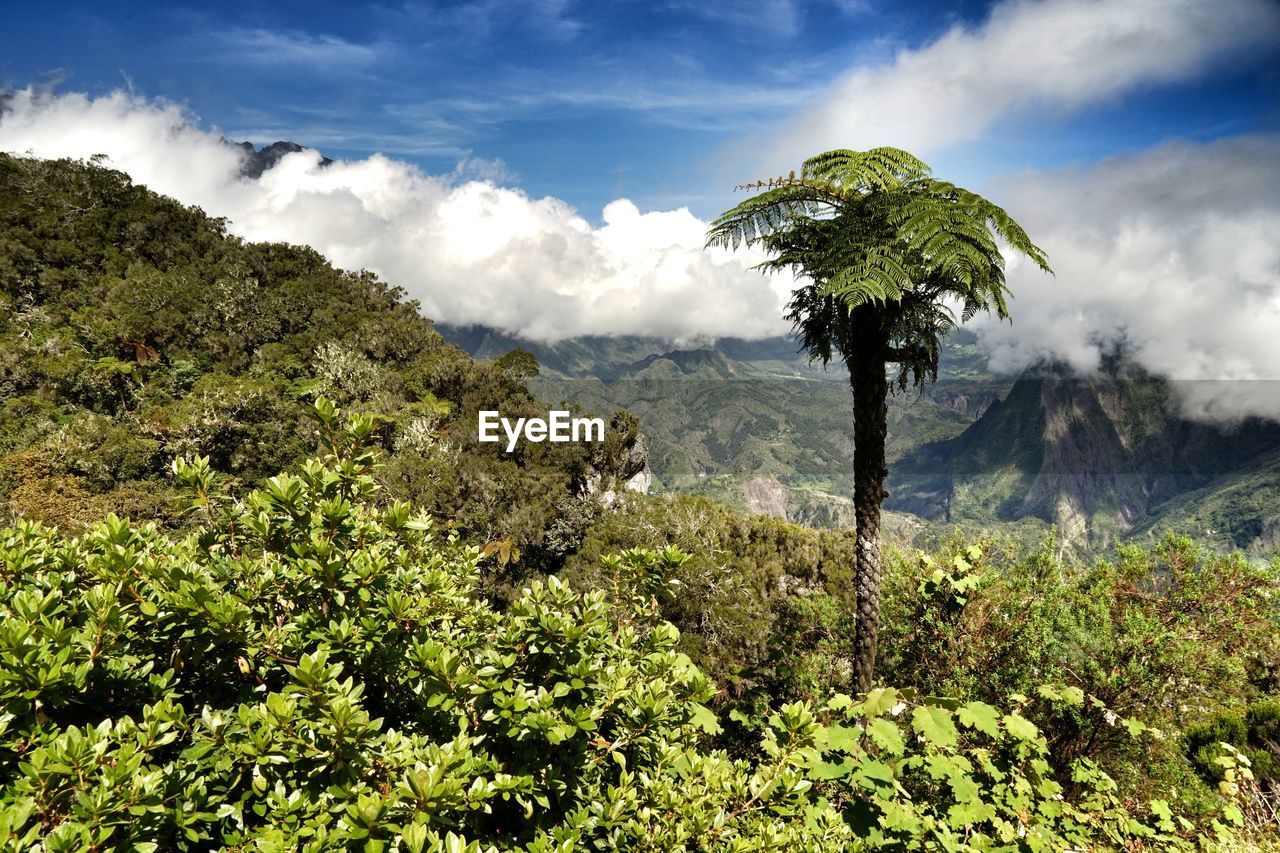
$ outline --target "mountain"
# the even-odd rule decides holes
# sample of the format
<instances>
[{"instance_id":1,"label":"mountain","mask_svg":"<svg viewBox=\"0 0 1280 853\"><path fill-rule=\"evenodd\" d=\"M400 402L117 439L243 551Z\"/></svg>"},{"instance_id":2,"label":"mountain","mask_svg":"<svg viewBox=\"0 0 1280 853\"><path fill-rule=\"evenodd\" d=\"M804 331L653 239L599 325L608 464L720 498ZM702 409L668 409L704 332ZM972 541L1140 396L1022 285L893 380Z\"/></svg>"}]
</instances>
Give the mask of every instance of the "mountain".
<instances>
[{"instance_id":1,"label":"mountain","mask_svg":"<svg viewBox=\"0 0 1280 853\"><path fill-rule=\"evenodd\" d=\"M697 349L695 350L675 350L659 355L651 355L632 365L629 371L635 378L678 378L687 376L696 378L730 380L738 377L738 371L735 364L715 349Z\"/></svg>"},{"instance_id":2,"label":"mountain","mask_svg":"<svg viewBox=\"0 0 1280 853\"><path fill-rule=\"evenodd\" d=\"M1189 421L1180 411L1176 386L1117 360L1097 377L1079 377L1060 366L1040 365L1015 380L990 374L974 335L962 329L947 343L937 384L891 397L889 408L890 509L899 528L915 530L924 521L1035 538L1055 527L1066 546L1085 552L1103 551L1128 538L1152 536L1170 528L1260 556L1280 550L1280 424L1251 420L1229 427ZM533 384L540 396L602 411L621 406L637 415L648 438L656 488L706 496L738 510L774 515L816 526L846 526L852 522L852 447L849 392L841 369L810 366L785 336L761 341L721 340L690 348L648 338L576 338L545 345L479 327L440 327L442 334L477 358L491 358L518 347L533 353L544 369Z\"/></svg>"},{"instance_id":3,"label":"mountain","mask_svg":"<svg viewBox=\"0 0 1280 853\"><path fill-rule=\"evenodd\" d=\"M483 326L464 326L437 323L436 328L444 337L479 360L489 360L518 348L530 352L538 361L543 379L588 379L607 380L640 378L638 374L661 358L674 361L680 374L691 374L690 366L714 362L713 372L742 377L808 378L844 382L843 371L827 371L809 364L790 337L777 337L752 341L724 338L711 342L687 342L682 344L661 338L638 336L581 336L550 343L531 340Z\"/></svg>"},{"instance_id":4,"label":"mountain","mask_svg":"<svg viewBox=\"0 0 1280 853\"><path fill-rule=\"evenodd\" d=\"M580 337L547 344L476 326L460 327L437 323L436 330L478 360L494 359L518 347L536 356L542 371L530 384L540 397L602 412L621 407L637 415L648 441L656 489L708 496L735 509L778 516L816 526L845 526L852 521L852 451L850 394L842 365L812 365L788 336L759 340L723 339L692 346L643 337ZM1009 388L1009 380L988 375L974 336L962 330L948 343L943 357L946 379L922 391L896 395L890 402L889 458L894 459L926 443L956 437Z\"/></svg>"},{"instance_id":5,"label":"mountain","mask_svg":"<svg viewBox=\"0 0 1280 853\"><path fill-rule=\"evenodd\" d=\"M251 142L245 141L238 144L228 143L242 150L245 156L240 173L242 177L256 179L275 166L287 154L309 150L298 144L287 141L278 141L257 149ZM321 166L328 166L333 162L330 158L321 156Z\"/></svg>"},{"instance_id":6,"label":"mountain","mask_svg":"<svg viewBox=\"0 0 1280 853\"><path fill-rule=\"evenodd\" d=\"M1254 418L1224 426L1190 420L1181 412L1177 386L1132 366L1117 366L1096 377L1081 377L1060 366L1042 366L1020 377L1006 396L957 437L924 445L900 459L895 467L888 506L930 518L953 522L986 523L1036 518L1055 524L1066 541L1097 549L1121 538L1170 528L1218 537L1219 543L1260 553L1273 549L1280 522L1280 424Z\"/></svg>"}]
</instances>

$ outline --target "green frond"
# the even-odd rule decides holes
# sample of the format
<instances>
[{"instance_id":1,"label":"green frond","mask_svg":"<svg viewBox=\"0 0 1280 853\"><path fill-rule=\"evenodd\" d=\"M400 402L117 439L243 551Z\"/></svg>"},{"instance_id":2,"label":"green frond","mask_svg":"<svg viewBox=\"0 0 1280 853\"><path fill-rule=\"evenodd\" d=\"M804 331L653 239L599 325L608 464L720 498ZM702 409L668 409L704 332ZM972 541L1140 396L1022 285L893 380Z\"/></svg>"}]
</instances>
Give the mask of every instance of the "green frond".
<instances>
[{"instance_id":1,"label":"green frond","mask_svg":"<svg viewBox=\"0 0 1280 853\"><path fill-rule=\"evenodd\" d=\"M911 275L890 248L873 246L868 248L861 261L838 270L827 279L825 291L842 301L851 310L867 302L881 303L898 302L912 285Z\"/></svg>"},{"instance_id":2,"label":"green frond","mask_svg":"<svg viewBox=\"0 0 1280 853\"><path fill-rule=\"evenodd\" d=\"M945 182L930 180L927 194L933 198L954 204L959 209L966 210L973 219L982 223L984 228L989 228L1014 250L1025 255L1042 270L1052 274L1052 270L1042 249L1033 243L1025 231L1004 209L975 193Z\"/></svg>"},{"instance_id":3,"label":"green frond","mask_svg":"<svg viewBox=\"0 0 1280 853\"><path fill-rule=\"evenodd\" d=\"M825 362L837 351L848 358L853 317L874 311L888 336L887 360L900 364L899 382L904 388L909 374L917 383L936 374L940 343L953 328L985 311L1008 318L1004 247L1025 255L1041 269L1051 273L1045 254L1003 208L960 186L931 178L928 165L899 148L877 148L866 151L831 150L805 160L799 173L745 185L761 192L718 217L708 229L707 245L761 245L771 256L757 268L767 271L790 270L808 281L795 290L787 312L810 355ZM962 305L959 318L946 306L949 300Z\"/></svg>"},{"instance_id":4,"label":"green frond","mask_svg":"<svg viewBox=\"0 0 1280 853\"><path fill-rule=\"evenodd\" d=\"M861 152L843 149L826 152L806 160L800 173L807 178L815 178L838 184L846 188L869 192L897 188L907 181L929 175L929 167L917 158L901 149L883 147Z\"/></svg>"},{"instance_id":5,"label":"green frond","mask_svg":"<svg viewBox=\"0 0 1280 853\"><path fill-rule=\"evenodd\" d=\"M767 235L784 229L796 221L816 217L838 205L841 199L838 190L815 182L805 183L797 182L774 187L741 203L723 214L711 223L706 240L706 246L717 245L735 249L742 245L753 245Z\"/></svg>"}]
</instances>

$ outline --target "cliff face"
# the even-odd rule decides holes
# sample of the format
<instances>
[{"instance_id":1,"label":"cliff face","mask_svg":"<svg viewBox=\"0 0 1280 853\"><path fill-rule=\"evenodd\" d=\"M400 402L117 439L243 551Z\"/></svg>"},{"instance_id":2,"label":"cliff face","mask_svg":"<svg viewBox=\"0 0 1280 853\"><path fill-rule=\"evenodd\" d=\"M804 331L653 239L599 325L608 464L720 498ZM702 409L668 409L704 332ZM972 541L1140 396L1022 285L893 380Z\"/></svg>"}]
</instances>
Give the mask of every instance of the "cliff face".
<instances>
[{"instance_id":1,"label":"cliff face","mask_svg":"<svg viewBox=\"0 0 1280 853\"><path fill-rule=\"evenodd\" d=\"M1267 454L1280 449L1280 424L1252 420L1227 427L1190 421L1179 411L1178 390L1167 382L1129 369L1093 378L1077 378L1061 368L1047 368L1019 379L1004 400L991 404L979 419L955 439L925 446L905 457L894 472L889 506L937 519L991 521L1037 517L1058 525L1064 538L1099 545L1150 523L1190 495L1212 496L1215 485L1254 469ZM1258 519L1239 519L1241 529L1266 528L1272 506L1258 505Z\"/></svg>"},{"instance_id":2,"label":"cliff face","mask_svg":"<svg viewBox=\"0 0 1280 853\"><path fill-rule=\"evenodd\" d=\"M791 498L791 490L775 479L765 478L755 478L742 484L742 492L748 511L752 514L770 515L788 520L792 518L791 514L794 508Z\"/></svg>"},{"instance_id":3,"label":"cliff face","mask_svg":"<svg viewBox=\"0 0 1280 853\"><path fill-rule=\"evenodd\" d=\"M581 493L590 496L598 496L606 506L613 506L621 492L629 491L648 494L653 482L653 475L649 464L647 442L642 434L637 433L625 454L611 463L603 459L595 460L589 465L581 486Z\"/></svg>"}]
</instances>

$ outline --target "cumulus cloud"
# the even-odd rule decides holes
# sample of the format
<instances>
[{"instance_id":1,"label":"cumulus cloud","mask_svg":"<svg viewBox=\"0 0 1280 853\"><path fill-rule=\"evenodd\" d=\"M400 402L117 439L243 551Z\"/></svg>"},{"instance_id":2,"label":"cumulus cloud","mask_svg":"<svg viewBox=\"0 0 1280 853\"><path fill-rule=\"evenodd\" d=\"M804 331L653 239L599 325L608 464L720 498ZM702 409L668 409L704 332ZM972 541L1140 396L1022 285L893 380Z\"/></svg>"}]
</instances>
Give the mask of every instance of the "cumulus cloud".
<instances>
[{"instance_id":1,"label":"cumulus cloud","mask_svg":"<svg viewBox=\"0 0 1280 853\"><path fill-rule=\"evenodd\" d=\"M1141 85L1174 82L1191 78L1211 63L1230 55L1273 45L1280 34L1280 7L1269 0L1124 0L1005 0L994 7L986 21L973 29L959 24L925 47L901 51L890 64L855 69L836 81L816 107L798 117L770 148L768 169L787 169L814 152L839 147L858 149L890 144L921 154L976 139L1009 113L1036 106L1070 110L1112 98Z\"/></svg>"},{"instance_id":2,"label":"cumulus cloud","mask_svg":"<svg viewBox=\"0 0 1280 853\"><path fill-rule=\"evenodd\" d=\"M1198 144L1180 142L1086 166L1008 179L996 193L1048 254L1057 274L1054 280L1013 260L1008 276L1015 293L1012 326L987 322L978 327L996 369L1017 370L1043 357L1062 359L1084 372L1098 368L1100 354L1120 341L1135 360L1152 372L1176 380L1189 414L1202 418L1230 420L1251 414L1280 418L1280 240L1280 136L1252 136Z\"/></svg>"},{"instance_id":3,"label":"cumulus cloud","mask_svg":"<svg viewBox=\"0 0 1280 853\"><path fill-rule=\"evenodd\" d=\"M622 198L603 209L603 226L594 226L560 199L536 198L493 181L429 175L409 163L379 156L321 166L319 154L310 150L288 155L256 181L240 178L241 154L215 134L198 128L181 108L120 93L94 99L78 94L51 95L25 90L13 96L0 120L0 150L49 157L86 158L100 153L139 183L230 220L230 230L248 239L308 243L341 267L371 269L420 300L427 316L456 324L480 323L544 341L585 334L638 334L680 339L733 336L755 339L786 331L780 312L793 282L764 276L749 268L761 258L702 248L707 225L687 210L644 211Z\"/></svg>"}]
</instances>

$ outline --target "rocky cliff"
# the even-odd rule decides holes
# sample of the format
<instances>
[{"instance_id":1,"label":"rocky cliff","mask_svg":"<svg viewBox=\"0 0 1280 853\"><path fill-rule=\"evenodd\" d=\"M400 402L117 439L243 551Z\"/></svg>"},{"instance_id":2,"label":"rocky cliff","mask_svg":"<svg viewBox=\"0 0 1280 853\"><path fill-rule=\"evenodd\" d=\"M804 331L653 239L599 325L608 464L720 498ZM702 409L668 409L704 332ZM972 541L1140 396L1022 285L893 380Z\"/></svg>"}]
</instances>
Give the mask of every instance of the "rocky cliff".
<instances>
[{"instance_id":1,"label":"rocky cliff","mask_svg":"<svg viewBox=\"0 0 1280 853\"><path fill-rule=\"evenodd\" d=\"M1201 492L1204 499L1241 472L1257 472L1260 460L1280 449L1280 424L1255 420L1226 425L1191 421L1182 414L1178 386L1128 367L1090 378L1077 377L1062 367L1041 367L1018 380L1004 399L990 405L978 420L954 439L927 445L906 456L893 471L889 506L934 519L992 521L1037 517L1056 524L1066 540L1087 538L1095 546L1138 529L1155 529L1154 520L1177 505L1185 507L1185 498ZM1259 503L1235 521L1242 534L1265 527L1280 498ZM1279 494L1280 478L1251 478L1252 487Z\"/></svg>"}]
</instances>

